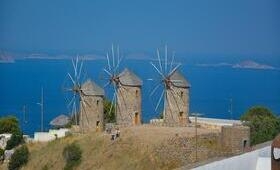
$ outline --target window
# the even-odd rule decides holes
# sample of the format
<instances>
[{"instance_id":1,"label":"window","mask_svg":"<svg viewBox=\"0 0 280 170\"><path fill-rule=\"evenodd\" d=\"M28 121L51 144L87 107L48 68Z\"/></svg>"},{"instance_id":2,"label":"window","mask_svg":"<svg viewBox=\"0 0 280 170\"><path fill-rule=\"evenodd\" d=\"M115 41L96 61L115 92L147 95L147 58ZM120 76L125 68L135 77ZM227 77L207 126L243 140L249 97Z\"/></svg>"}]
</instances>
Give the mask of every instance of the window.
<instances>
[{"instance_id":1,"label":"window","mask_svg":"<svg viewBox=\"0 0 280 170\"><path fill-rule=\"evenodd\" d=\"M99 100L96 101L97 107L99 104Z\"/></svg>"},{"instance_id":2,"label":"window","mask_svg":"<svg viewBox=\"0 0 280 170\"><path fill-rule=\"evenodd\" d=\"M181 99L183 96L184 92L182 90L180 93Z\"/></svg>"},{"instance_id":3,"label":"window","mask_svg":"<svg viewBox=\"0 0 280 170\"><path fill-rule=\"evenodd\" d=\"M137 93L139 93L137 89L135 93L136 95L137 98L139 94Z\"/></svg>"},{"instance_id":4,"label":"window","mask_svg":"<svg viewBox=\"0 0 280 170\"><path fill-rule=\"evenodd\" d=\"M183 111L179 112L179 116L182 117L183 116L183 112L181 112Z\"/></svg>"}]
</instances>

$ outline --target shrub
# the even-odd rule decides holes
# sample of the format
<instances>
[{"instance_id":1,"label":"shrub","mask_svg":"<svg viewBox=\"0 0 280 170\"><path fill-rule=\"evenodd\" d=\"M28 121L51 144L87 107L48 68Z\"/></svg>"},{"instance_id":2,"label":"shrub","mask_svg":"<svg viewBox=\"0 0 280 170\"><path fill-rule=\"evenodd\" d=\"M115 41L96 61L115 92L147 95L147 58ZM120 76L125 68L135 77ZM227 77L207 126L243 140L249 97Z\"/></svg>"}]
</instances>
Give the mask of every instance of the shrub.
<instances>
[{"instance_id":1,"label":"shrub","mask_svg":"<svg viewBox=\"0 0 280 170\"><path fill-rule=\"evenodd\" d=\"M110 101L108 99L104 99L103 106L104 104L104 119L105 123L114 123L116 122L115 109L114 104Z\"/></svg>"},{"instance_id":2,"label":"shrub","mask_svg":"<svg viewBox=\"0 0 280 170\"><path fill-rule=\"evenodd\" d=\"M253 119L254 118L261 118L266 117L275 118L275 115L267 108L260 106L256 106L252 107L246 112L241 116L241 120L249 121Z\"/></svg>"},{"instance_id":3,"label":"shrub","mask_svg":"<svg viewBox=\"0 0 280 170\"><path fill-rule=\"evenodd\" d=\"M49 168L47 164L43 166L42 170L49 170Z\"/></svg>"},{"instance_id":4,"label":"shrub","mask_svg":"<svg viewBox=\"0 0 280 170\"><path fill-rule=\"evenodd\" d=\"M4 160L4 150L0 148L0 162Z\"/></svg>"},{"instance_id":5,"label":"shrub","mask_svg":"<svg viewBox=\"0 0 280 170\"><path fill-rule=\"evenodd\" d=\"M163 115L163 111L161 114L160 112L159 119L163 119L164 118Z\"/></svg>"},{"instance_id":6,"label":"shrub","mask_svg":"<svg viewBox=\"0 0 280 170\"><path fill-rule=\"evenodd\" d=\"M10 139L10 140L7 141L6 150L8 150L12 149L20 144L24 143L23 136L21 132L17 132L13 133Z\"/></svg>"},{"instance_id":7,"label":"shrub","mask_svg":"<svg viewBox=\"0 0 280 170\"><path fill-rule=\"evenodd\" d=\"M24 165L28 162L29 156L29 152L27 146L24 145L20 147L21 148L16 149L14 153L11 157L8 167L9 170L18 170Z\"/></svg>"},{"instance_id":8,"label":"shrub","mask_svg":"<svg viewBox=\"0 0 280 170\"><path fill-rule=\"evenodd\" d=\"M71 170L76 166L80 164L82 155L82 152L79 145L75 143L73 143L68 145L64 148L63 152L63 156L66 162L66 167L65 165L64 170Z\"/></svg>"},{"instance_id":9,"label":"shrub","mask_svg":"<svg viewBox=\"0 0 280 170\"><path fill-rule=\"evenodd\" d=\"M16 117L10 116L6 116L8 117L4 117L0 118L0 134L3 133L15 133L20 131L19 123Z\"/></svg>"},{"instance_id":10,"label":"shrub","mask_svg":"<svg viewBox=\"0 0 280 170\"><path fill-rule=\"evenodd\" d=\"M255 145L261 143L271 140L280 132L280 119L275 116L270 110L264 107L258 106L249 109L240 119L247 122L244 123L250 127L250 137L251 145Z\"/></svg>"}]
</instances>

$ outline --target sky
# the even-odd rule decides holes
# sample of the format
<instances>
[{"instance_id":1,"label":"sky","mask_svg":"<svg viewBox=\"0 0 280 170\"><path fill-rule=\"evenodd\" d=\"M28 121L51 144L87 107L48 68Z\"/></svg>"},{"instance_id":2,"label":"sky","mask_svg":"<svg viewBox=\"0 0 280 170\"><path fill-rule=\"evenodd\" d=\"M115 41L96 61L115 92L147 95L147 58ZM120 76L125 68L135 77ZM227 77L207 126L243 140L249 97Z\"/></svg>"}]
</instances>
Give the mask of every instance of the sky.
<instances>
[{"instance_id":1,"label":"sky","mask_svg":"<svg viewBox=\"0 0 280 170\"><path fill-rule=\"evenodd\" d=\"M4 50L38 52L88 52L106 50L110 47L112 43L119 44L122 49L136 52L147 51L151 51L160 46L166 44L177 51L195 54L219 55L263 55L280 56L280 0L174 0L170 1L156 0L146 0L136 1L130 0L114 1L102 0L98 1L92 0L59 0L61 1L53 0L44 1L36 0L0 0L0 49Z\"/></svg>"}]
</instances>

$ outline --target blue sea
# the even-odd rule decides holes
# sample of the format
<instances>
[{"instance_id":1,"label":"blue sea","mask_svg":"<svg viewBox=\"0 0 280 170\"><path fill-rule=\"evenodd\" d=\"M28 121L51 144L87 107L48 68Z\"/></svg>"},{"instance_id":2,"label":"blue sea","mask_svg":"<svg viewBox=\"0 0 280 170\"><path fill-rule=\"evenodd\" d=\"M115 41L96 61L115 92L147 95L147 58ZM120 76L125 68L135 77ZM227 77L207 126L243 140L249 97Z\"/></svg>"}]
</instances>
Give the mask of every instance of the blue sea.
<instances>
[{"instance_id":1,"label":"blue sea","mask_svg":"<svg viewBox=\"0 0 280 170\"><path fill-rule=\"evenodd\" d=\"M229 111L230 107L230 99L232 99L232 118L239 119L242 114L252 106L261 105L268 107L275 113L280 115L280 70L274 70L235 69L230 67L202 67L195 65L195 63L190 64L182 62L183 66L179 69L184 74L191 85L190 96L190 112L196 112L203 113L205 117L222 118L230 119L231 115ZM26 60L18 60L14 63L5 63L0 64L0 116L11 115L15 115L19 120L24 133L32 135L34 131L40 130L40 106L36 103L40 102L41 88L44 87L44 98L45 102L44 115L44 127L46 131L50 128L49 123L53 118L61 114L67 114L71 111L67 106L67 99L70 95L65 93L62 88L67 80L66 73L72 71L71 60L24 59ZM142 93L143 97L142 113L144 122L148 122L152 118L156 118L161 110L155 111L154 107L159 96L160 90L155 93L151 98L149 94L157 82L146 80L150 78L156 78L157 74L147 60L127 60L122 63L121 69L127 67L136 73L144 81ZM101 71L106 64L106 60L87 60L84 65L83 80L89 78L93 80L102 87L106 82L100 78L105 74ZM107 98L112 98L112 89L108 87L105 89ZM23 109L26 104L26 114L24 118Z\"/></svg>"}]
</instances>

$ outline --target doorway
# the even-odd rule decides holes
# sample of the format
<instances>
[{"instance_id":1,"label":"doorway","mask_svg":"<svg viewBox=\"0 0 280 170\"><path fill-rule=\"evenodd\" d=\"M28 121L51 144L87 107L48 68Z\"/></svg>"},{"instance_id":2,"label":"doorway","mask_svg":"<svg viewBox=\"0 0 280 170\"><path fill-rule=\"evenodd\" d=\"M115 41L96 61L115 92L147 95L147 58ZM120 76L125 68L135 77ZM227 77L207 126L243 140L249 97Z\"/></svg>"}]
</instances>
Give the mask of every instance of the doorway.
<instances>
[{"instance_id":1,"label":"doorway","mask_svg":"<svg viewBox=\"0 0 280 170\"><path fill-rule=\"evenodd\" d=\"M100 121L96 121L96 131L100 131L99 130Z\"/></svg>"},{"instance_id":2,"label":"doorway","mask_svg":"<svg viewBox=\"0 0 280 170\"><path fill-rule=\"evenodd\" d=\"M243 151L247 148L248 144L247 140L248 141L249 140L244 139L242 143L243 143L243 149L242 147Z\"/></svg>"},{"instance_id":3,"label":"doorway","mask_svg":"<svg viewBox=\"0 0 280 170\"><path fill-rule=\"evenodd\" d=\"M134 117L134 125L138 125L139 123L139 113L137 112L135 112Z\"/></svg>"},{"instance_id":4,"label":"doorway","mask_svg":"<svg viewBox=\"0 0 280 170\"><path fill-rule=\"evenodd\" d=\"M179 113L179 123L182 124L183 122L183 112L181 110Z\"/></svg>"}]
</instances>

